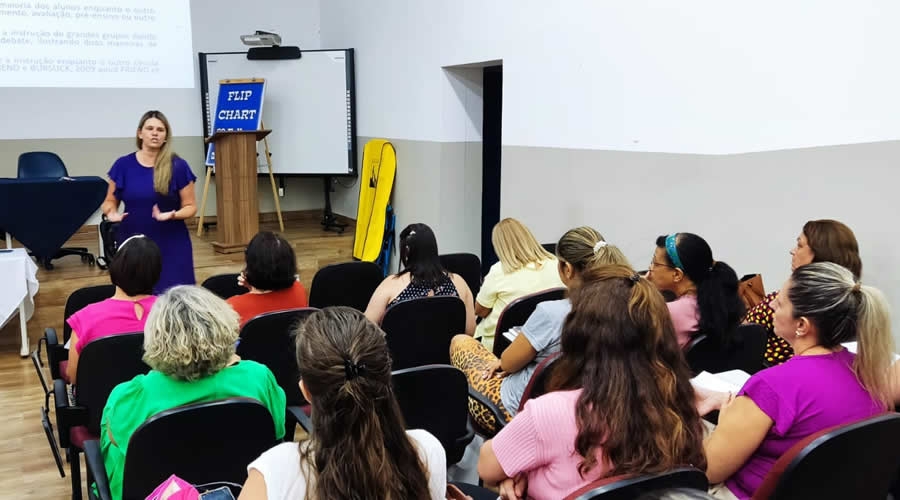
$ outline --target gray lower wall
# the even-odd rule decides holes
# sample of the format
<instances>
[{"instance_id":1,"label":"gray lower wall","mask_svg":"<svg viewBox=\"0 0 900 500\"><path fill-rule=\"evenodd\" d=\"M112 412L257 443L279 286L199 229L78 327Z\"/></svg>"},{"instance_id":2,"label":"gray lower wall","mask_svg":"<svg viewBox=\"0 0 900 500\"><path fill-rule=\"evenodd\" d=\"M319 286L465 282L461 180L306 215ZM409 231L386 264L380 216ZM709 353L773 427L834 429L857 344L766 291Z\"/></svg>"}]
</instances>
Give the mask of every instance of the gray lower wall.
<instances>
[{"instance_id":1,"label":"gray lower wall","mask_svg":"<svg viewBox=\"0 0 900 500\"><path fill-rule=\"evenodd\" d=\"M609 241L620 246L638 270L648 267L656 236L676 232L694 232L708 239L716 259L728 262L739 273L762 273L767 290L778 289L790 274L790 251L806 220L831 218L843 221L855 231L864 265L863 282L883 289L894 310L894 336L900 335L900 270L897 259L900 237L894 221L900 213L895 184L900 178L896 166L900 158L900 141L883 142L729 155L694 155L504 146L501 215L519 218L543 241L553 241L568 229L585 223L601 231Z\"/></svg>"},{"instance_id":2,"label":"gray lower wall","mask_svg":"<svg viewBox=\"0 0 900 500\"><path fill-rule=\"evenodd\" d=\"M24 140L0 140L0 177L16 177L18 154L29 151L51 151L57 153L64 161L70 174L74 176L87 175L105 176L115 159L135 150L134 140L130 138L95 138L91 139L46 139ZM322 179L316 178L297 178L285 177L285 194L280 200L282 211L307 210L324 207ZM197 178L197 199L200 204L205 173L202 137L176 137L173 144L175 151L189 162ZM355 219L358 190L352 179L340 179L344 185L354 184L348 189L336 184L332 198L335 212ZM261 213L274 212L275 208L269 180L265 177L259 177L258 195ZM210 192L205 213L213 216L216 210L215 183L213 178L210 184ZM89 223L96 223L100 218L96 213Z\"/></svg>"}]
</instances>

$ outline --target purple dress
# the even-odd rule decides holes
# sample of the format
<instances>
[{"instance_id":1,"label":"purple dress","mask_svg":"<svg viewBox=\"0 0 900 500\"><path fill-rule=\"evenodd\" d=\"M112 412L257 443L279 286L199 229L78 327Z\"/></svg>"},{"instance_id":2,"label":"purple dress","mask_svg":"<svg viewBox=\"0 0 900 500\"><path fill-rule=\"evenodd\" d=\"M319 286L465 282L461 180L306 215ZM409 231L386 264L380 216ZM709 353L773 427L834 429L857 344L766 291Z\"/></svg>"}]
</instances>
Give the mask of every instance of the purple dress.
<instances>
[{"instance_id":1,"label":"purple dress","mask_svg":"<svg viewBox=\"0 0 900 500\"><path fill-rule=\"evenodd\" d=\"M116 160L108 174L110 178L116 185L115 197L124 203L128 216L123 219L118 229L117 242L122 242L129 237L138 234L142 234L152 239L160 248L162 259L162 270L159 282L154 289L154 294L160 294L170 287L183 284L195 284L192 248L189 232L183 220L156 221L152 216L152 208L155 203L161 212L177 210L181 207L179 191L196 179L187 162L179 157L173 157L172 176L169 194L164 196L156 192L153 185L153 168L145 167L138 162L135 152Z\"/></svg>"}]
</instances>

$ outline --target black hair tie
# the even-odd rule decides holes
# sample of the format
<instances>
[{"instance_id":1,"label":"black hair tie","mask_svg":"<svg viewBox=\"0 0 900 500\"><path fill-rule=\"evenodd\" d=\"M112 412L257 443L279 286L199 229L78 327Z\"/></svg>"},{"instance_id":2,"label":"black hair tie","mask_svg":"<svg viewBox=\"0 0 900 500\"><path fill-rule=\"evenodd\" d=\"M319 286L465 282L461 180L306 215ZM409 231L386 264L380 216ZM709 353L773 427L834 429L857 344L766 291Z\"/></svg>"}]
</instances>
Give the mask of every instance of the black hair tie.
<instances>
[{"instance_id":1,"label":"black hair tie","mask_svg":"<svg viewBox=\"0 0 900 500\"><path fill-rule=\"evenodd\" d=\"M631 285L636 284L640 281L640 276L638 273L634 273L633 275L627 278L633 284Z\"/></svg>"},{"instance_id":2,"label":"black hair tie","mask_svg":"<svg viewBox=\"0 0 900 500\"><path fill-rule=\"evenodd\" d=\"M365 376L366 365L363 363L356 364L346 358L344 360L345 375L347 380L349 381L361 376Z\"/></svg>"}]
</instances>

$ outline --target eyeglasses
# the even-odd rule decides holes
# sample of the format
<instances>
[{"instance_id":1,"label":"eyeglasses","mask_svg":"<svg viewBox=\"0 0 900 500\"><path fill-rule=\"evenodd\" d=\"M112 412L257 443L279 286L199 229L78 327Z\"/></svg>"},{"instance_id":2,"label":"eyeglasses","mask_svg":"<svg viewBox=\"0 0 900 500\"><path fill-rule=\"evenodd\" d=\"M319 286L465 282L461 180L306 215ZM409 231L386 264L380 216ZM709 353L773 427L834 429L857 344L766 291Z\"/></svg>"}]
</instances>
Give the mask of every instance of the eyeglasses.
<instances>
[{"instance_id":1,"label":"eyeglasses","mask_svg":"<svg viewBox=\"0 0 900 500\"><path fill-rule=\"evenodd\" d=\"M663 263L656 262L655 260L651 259L650 265L649 266L649 270L653 270L656 267L661 267L670 268L674 269L675 267L674 266Z\"/></svg>"}]
</instances>

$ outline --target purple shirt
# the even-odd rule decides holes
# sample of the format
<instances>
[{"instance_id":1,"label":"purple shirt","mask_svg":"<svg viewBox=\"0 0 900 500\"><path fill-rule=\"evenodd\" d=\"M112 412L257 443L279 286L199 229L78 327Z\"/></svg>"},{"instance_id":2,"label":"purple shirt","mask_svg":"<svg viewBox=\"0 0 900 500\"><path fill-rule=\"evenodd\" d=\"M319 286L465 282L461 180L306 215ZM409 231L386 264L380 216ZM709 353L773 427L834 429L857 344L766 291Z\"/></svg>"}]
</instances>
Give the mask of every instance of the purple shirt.
<instances>
[{"instance_id":1,"label":"purple shirt","mask_svg":"<svg viewBox=\"0 0 900 500\"><path fill-rule=\"evenodd\" d=\"M838 352L821 355L795 356L783 364L760 371L748 380L738 395L747 396L767 415L773 420L773 425L758 448L749 459L725 484L740 499L750 498L759 486L776 461L795 444L810 435L831 427L846 424L883 413L885 409L859 382L852 367L856 356L845 349Z\"/></svg>"}]
</instances>

